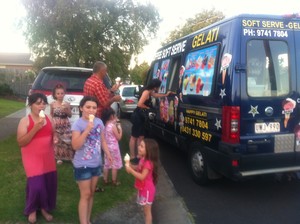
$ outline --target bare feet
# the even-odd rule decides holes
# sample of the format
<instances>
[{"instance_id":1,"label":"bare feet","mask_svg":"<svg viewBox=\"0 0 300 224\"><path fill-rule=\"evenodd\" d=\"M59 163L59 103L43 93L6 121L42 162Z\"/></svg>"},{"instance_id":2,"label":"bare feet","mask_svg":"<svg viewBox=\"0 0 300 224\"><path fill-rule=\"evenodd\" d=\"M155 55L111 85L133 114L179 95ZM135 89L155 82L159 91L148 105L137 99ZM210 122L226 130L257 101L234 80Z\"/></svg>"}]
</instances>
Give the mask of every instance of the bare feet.
<instances>
[{"instance_id":1,"label":"bare feet","mask_svg":"<svg viewBox=\"0 0 300 224\"><path fill-rule=\"evenodd\" d=\"M41 212L46 221L49 222L53 220L53 216L48 213L45 209L41 209Z\"/></svg>"},{"instance_id":2,"label":"bare feet","mask_svg":"<svg viewBox=\"0 0 300 224\"><path fill-rule=\"evenodd\" d=\"M28 218L28 222L31 224L32 224L36 223L37 219L36 221L36 211L32 212L31 214L29 214Z\"/></svg>"}]
</instances>

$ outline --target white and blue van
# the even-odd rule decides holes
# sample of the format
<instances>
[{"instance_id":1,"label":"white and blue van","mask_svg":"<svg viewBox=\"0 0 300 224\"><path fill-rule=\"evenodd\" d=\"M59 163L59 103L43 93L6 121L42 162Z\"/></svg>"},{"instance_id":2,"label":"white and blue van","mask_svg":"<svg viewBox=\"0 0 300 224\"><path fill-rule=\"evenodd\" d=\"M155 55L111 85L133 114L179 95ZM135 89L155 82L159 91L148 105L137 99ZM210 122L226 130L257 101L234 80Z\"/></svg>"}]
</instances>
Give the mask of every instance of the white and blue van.
<instances>
[{"instance_id":1,"label":"white and blue van","mask_svg":"<svg viewBox=\"0 0 300 224\"><path fill-rule=\"evenodd\" d=\"M203 184L216 177L225 176L236 180L251 176L276 173L292 172L300 170L300 33L300 17L296 15L279 16L242 14L216 23L184 37L158 50L150 68L145 85L153 78L159 78L162 82L159 91L163 93L169 90L175 91L176 95L153 100L154 107L151 116L146 122L147 133L158 136L188 152L192 177L197 183Z\"/></svg>"}]
</instances>

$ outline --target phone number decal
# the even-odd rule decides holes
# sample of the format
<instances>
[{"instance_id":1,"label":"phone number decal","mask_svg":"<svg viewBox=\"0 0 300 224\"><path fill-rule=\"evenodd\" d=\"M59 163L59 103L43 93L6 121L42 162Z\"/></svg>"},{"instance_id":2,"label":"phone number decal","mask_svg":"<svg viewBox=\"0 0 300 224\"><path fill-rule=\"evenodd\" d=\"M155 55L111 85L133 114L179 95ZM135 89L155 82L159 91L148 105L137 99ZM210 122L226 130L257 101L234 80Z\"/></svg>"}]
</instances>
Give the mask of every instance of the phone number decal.
<instances>
[{"instance_id":1,"label":"phone number decal","mask_svg":"<svg viewBox=\"0 0 300 224\"><path fill-rule=\"evenodd\" d=\"M288 36L288 31L284 30L278 30L260 29L254 29L246 28L248 29L243 29L243 34L244 36L259 37L265 37L282 38L287 38Z\"/></svg>"},{"instance_id":2,"label":"phone number decal","mask_svg":"<svg viewBox=\"0 0 300 224\"><path fill-rule=\"evenodd\" d=\"M196 138L201 139L204 141L210 142L212 138L212 134L202 131L199 130L191 127L186 126L182 126L181 128L180 126L180 132L191 136Z\"/></svg>"}]
</instances>

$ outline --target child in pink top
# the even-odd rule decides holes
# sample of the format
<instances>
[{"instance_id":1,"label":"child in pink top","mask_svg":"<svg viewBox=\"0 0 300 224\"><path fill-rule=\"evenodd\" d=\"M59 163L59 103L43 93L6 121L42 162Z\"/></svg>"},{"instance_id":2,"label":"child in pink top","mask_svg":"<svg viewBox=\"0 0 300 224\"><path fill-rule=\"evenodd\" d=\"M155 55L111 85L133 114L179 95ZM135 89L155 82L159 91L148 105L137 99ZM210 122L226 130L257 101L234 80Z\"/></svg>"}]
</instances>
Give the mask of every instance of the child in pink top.
<instances>
[{"instance_id":1,"label":"child in pink top","mask_svg":"<svg viewBox=\"0 0 300 224\"><path fill-rule=\"evenodd\" d=\"M145 221L146 224L152 223L152 214L151 210L155 195L156 190L156 186L158 174L158 159L159 149L158 145L156 141L152 139L145 139L140 142L138 149L138 155L140 159L139 163L137 167L130 165L126 166L126 171L131 174L135 177L135 187L138 191L137 203L143 206Z\"/></svg>"}]
</instances>

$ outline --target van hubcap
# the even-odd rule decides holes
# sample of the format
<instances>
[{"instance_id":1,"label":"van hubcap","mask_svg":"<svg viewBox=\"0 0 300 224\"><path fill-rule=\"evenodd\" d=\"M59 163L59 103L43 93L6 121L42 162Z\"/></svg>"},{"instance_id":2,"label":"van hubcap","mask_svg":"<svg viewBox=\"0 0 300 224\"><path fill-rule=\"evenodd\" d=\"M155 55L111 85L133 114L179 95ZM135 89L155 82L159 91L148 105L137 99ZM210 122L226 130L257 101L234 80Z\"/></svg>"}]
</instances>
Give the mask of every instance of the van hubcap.
<instances>
[{"instance_id":1,"label":"van hubcap","mask_svg":"<svg viewBox=\"0 0 300 224\"><path fill-rule=\"evenodd\" d=\"M198 152L194 154L192 158L192 165L194 172L194 173L199 175L199 174L203 173L204 169L204 164L203 157L201 153L202 152Z\"/></svg>"}]
</instances>

